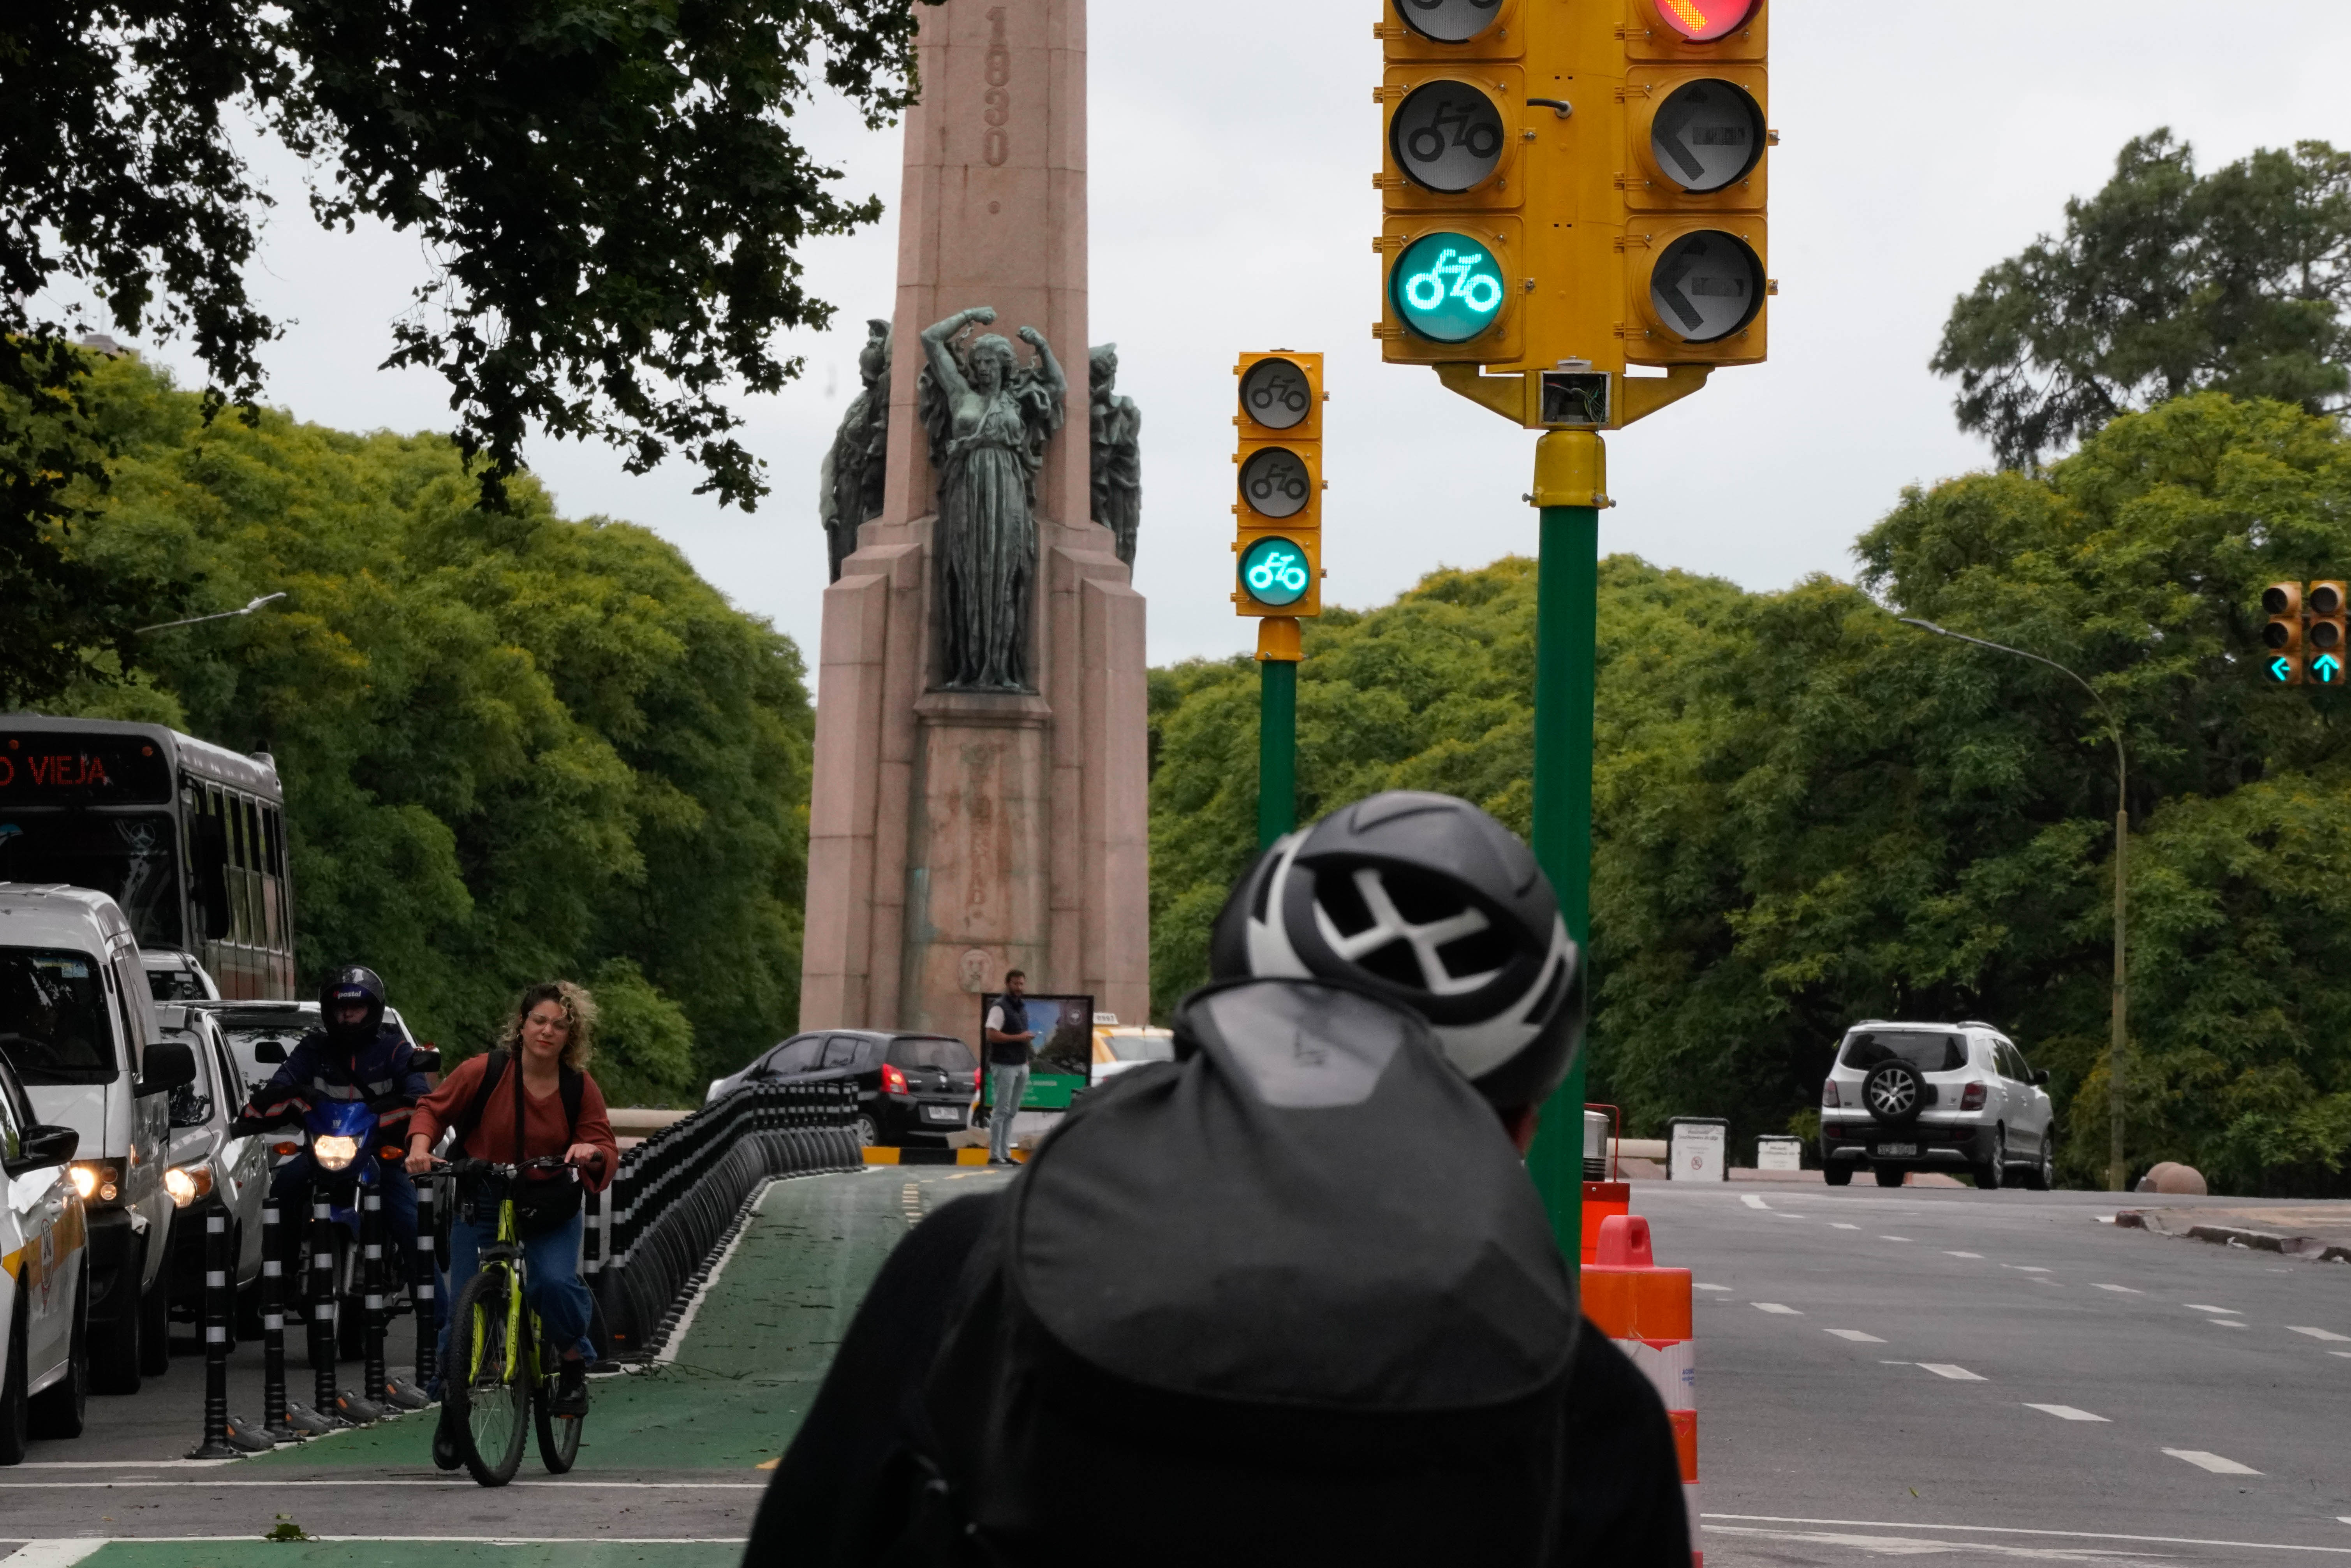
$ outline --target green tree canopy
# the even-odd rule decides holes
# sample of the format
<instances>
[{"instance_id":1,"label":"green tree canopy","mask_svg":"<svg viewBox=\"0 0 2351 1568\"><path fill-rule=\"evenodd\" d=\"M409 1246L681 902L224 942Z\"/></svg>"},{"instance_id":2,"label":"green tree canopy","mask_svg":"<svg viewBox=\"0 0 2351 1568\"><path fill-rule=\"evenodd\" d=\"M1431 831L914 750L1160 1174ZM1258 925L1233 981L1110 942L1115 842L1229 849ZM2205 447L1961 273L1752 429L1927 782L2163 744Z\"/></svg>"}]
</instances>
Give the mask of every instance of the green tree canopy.
<instances>
[{"instance_id":1,"label":"green tree canopy","mask_svg":"<svg viewBox=\"0 0 2351 1568\"><path fill-rule=\"evenodd\" d=\"M1974 291L1956 301L1930 368L1960 382L1955 407L1961 428L1988 436L2001 465L2026 468L2119 413L2201 389L2293 402L2314 413L2340 411L2347 385L2346 303L2351 303L2351 156L2316 141L2261 152L2205 175L2196 171L2192 148L2161 129L2124 146L2113 179L2094 197L2068 201L2063 237L2045 236L1985 272Z\"/></svg>"},{"instance_id":2,"label":"green tree canopy","mask_svg":"<svg viewBox=\"0 0 2351 1568\"><path fill-rule=\"evenodd\" d=\"M263 410L255 424L204 421L201 401L126 358L100 368L89 394L95 428L117 452L110 490L76 537L75 560L93 571L181 581L197 611L229 608L281 589L288 599L253 617L145 636L125 683L86 682L65 707L170 722L234 748L272 750L286 781L300 967L307 978L344 961L378 967L418 1030L464 1051L491 1037L521 985L559 976L599 987L607 1000L605 1073L617 1093L691 1103L700 1084L790 1030L796 1015L811 717L798 650L763 622L737 612L664 541L633 525L560 519L533 481L517 482L507 513L486 514L453 444L438 436L349 435Z\"/></svg>"},{"instance_id":3,"label":"green tree canopy","mask_svg":"<svg viewBox=\"0 0 2351 1568\"><path fill-rule=\"evenodd\" d=\"M1836 1038L1863 1017L1993 1019L2054 1074L2071 1176L2092 1180L2104 1163L2114 765L2100 717L2079 688L2047 668L1927 636L1893 620L1910 613L2049 655L2084 673L2124 716L2132 772L2133 1163L2189 1159L2232 1190L2351 1189L2351 1039L2335 1025L2351 995L2351 886L2328 870L2351 849L2351 770L2342 738L2351 708L2336 692L2260 685L2258 591L2271 579L2324 577L2351 561L2351 441L2294 406L2201 394L2112 422L2045 475L1984 474L1912 492L1859 542L1860 585L1820 578L1767 595L1616 556L1602 563L1594 793L1593 1098L1619 1102L1644 1130L1676 1113L1728 1114L1741 1135L1806 1124ZM1299 688L1303 818L1383 787L1441 789L1479 801L1522 833L1528 826L1533 568L1514 558L1476 572L1437 572L1392 605L1310 628ZM1154 978L1159 1008L1205 977L1206 924L1254 850L1255 671L1239 659L1154 672Z\"/></svg>"}]
</instances>

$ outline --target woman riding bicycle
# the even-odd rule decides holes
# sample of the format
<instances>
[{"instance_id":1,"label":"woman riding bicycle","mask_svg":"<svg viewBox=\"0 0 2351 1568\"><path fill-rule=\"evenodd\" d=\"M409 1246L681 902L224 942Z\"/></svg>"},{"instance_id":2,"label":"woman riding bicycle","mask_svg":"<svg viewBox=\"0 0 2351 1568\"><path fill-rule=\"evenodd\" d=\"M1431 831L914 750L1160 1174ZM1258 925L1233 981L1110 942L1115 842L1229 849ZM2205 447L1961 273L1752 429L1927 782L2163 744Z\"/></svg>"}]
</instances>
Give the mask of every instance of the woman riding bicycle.
<instances>
[{"instance_id":1,"label":"woman riding bicycle","mask_svg":"<svg viewBox=\"0 0 2351 1568\"><path fill-rule=\"evenodd\" d=\"M465 1061L418 1104L412 1116L406 1169L422 1176L435 1163L429 1151L446 1127L457 1128L459 1153L469 1158L508 1164L547 1156L560 1157L571 1169L527 1173L517 1194L529 1304L544 1326L547 1344L563 1347L551 1415L577 1416L586 1413L585 1371L592 1300L577 1270L582 1234L580 1190L602 1191L617 1170L619 1156L602 1094L587 1070L598 1013L588 990L561 980L529 988L504 1030L498 1050ZM496 1239L496 1215L476 1215L462 1201L451 1223L447 1263L449 1288L458 1288L477 1270L480 1247ZM448 1335L444 1324L436 1365L448 1366ZM521 1146L517 1148L517 1093L522 1094Z\"/></svg>"}]
</instances>

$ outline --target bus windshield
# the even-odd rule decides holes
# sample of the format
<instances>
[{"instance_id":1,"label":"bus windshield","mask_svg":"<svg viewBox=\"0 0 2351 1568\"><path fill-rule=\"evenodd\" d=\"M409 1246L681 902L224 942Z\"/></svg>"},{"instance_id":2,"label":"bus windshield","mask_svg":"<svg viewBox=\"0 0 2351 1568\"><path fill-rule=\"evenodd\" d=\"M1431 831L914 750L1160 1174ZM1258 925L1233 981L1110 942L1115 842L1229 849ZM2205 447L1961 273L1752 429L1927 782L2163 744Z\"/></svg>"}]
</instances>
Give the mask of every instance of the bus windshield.
<instances>
[{"instance_id":1,"label":"bus windshield","mask_svg":"<svg viewBox=\"0 0 2351 1568\"><path fill-rule=\"evenodd\" d=\"M184 946L173 823L167 812L106 814L78 810L10 810L0 807L0 881L67 883L107 893L120 906L141 946Z\"/></svg>"},{"instance_id":2,"label":"bus windshield","mask_svg":"<svg viewBox=\"0 0 2351 1568\"><path fill-rule=\"evenodd\" d=\"M24 1082L30 1085L106 1083L114 1080L115 1055L97 960L70 951L0 946L0 1050Z\"/></svg>"}]
</instances>

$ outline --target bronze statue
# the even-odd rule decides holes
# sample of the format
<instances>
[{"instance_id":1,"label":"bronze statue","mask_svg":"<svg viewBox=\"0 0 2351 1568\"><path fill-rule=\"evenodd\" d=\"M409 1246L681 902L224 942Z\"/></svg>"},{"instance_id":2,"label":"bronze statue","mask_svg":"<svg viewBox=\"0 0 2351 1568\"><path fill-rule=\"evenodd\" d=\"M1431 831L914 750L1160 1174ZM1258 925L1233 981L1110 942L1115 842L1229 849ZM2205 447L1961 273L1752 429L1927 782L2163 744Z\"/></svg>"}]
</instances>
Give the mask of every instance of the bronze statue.
<instances>
[{"instance_id":1,"label":"bronze statue","mask_svg":"<svg viewBox=\"0 0 2351 1568\"><path fill-rule=\"evenodd\" d=\"M1091 479L1092 518L1113 531L1115 553L1132 570L1134 562L1140 508L1139 410L1134 399L1114 393L1118 362L1115 343L1094 346L1090 351Z\"/></svg>"},{"instance_id":2,"label":"bronze statue","mask_svg":"<svg viewBox=\"0 0 2351 1568\"><path fill-rule=\"evenodd\" d=\"M1029 631L1039 548L1035 512L1035 479L1046 444L1063 423L1065 378L1041 332L1024 325L1017 335L1037 351L1036 363L1022 367L1009 341L987 333L960 350L955 340L971 326L993 323L997 312L984 307L963 311L921 332L928 364L917 382L917 410L926 432L938 482L936 549L943 609L940 685L956 689L1029 691Z\"/></svg>"},{"instance_id":3,"label":"bronze statue","mask_svg":"<svg viewBox=\"0 0 2351 1568\"><path fill-rule=\"evenodd\" d=\"M883 319L869 319L869 338L858 359L863 389L848 405L832 444L821 464L820 480L820 517L827 537L831 580L838 581L844 559L857 549L861 523L879 515L883 508L889 417L889 379L892 351L892 325Z\"/></svg>"}]
</instances>

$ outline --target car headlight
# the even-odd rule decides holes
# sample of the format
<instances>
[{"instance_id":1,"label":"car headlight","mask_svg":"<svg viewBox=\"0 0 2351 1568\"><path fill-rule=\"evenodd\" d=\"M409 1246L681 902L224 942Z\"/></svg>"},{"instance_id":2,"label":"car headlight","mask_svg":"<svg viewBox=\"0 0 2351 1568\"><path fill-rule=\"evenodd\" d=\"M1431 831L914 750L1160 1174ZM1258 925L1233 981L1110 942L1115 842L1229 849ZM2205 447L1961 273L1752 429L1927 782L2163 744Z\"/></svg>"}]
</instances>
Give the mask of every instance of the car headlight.
<instances>
[{"instance_id":1,"label":"car headlight","mask_svg":"<svg viewBox=\"0 0 2351 1568\"><path fill-rule=\"evenodd\" d=\"M349 1166L358 1155L358 1141L354 1137L343 1135L322 1135L312 1140L311 1147L314 1157L320 1166L329 1171L340 1171Z\"/></svg>"},{"instance_id":2,"label":"car headlight","mask_svg":"<svg viewBox=\"0 0 2351 1568\"><path fill-rule=\"evenodd\" d=\"M119 1167L111 1161L74 1162L70 1167L70 1179L84 1202L111 1203L118 1201L120 1196L120 1175Z\"/></svg>"},{"instance_id":3,"label":"car headlight","mask_svg":"<svg viewBox=\"0 0 2351 1568\"><path fill-rule=\"evenodd\" d=\"M213 1176L209 1166L168 1168L164 1176L164 1185L176 1207L183 1208L210 1193L213 1186Z\"/></svg>"}]
</instances>

